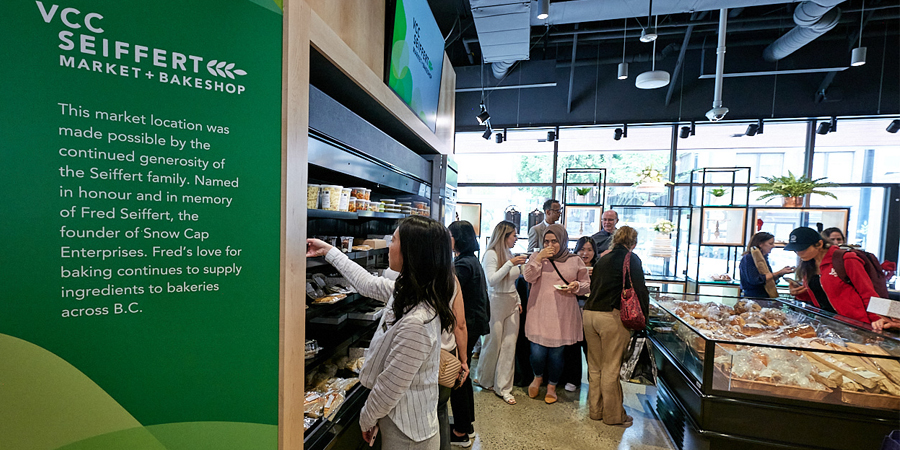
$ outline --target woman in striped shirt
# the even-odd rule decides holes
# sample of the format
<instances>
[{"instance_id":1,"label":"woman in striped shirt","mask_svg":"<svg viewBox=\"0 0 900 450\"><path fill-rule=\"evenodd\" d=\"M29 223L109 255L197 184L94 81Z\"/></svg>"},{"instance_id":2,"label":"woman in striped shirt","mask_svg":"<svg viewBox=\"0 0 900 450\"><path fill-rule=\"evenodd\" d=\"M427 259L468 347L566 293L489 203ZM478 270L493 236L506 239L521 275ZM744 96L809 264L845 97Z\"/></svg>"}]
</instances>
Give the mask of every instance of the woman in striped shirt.
<instances>
[{"instance_id":1,"label":"woman in striped shirt","mask_svg":"<svg viewBox=\"0 0 900 450\"><path fill-rule=\"evenodd\" d=\"M380 429L383 449L439 449L437 409L439 357L441 330L453 330L455 320L449 305L455 284L451 254L450 236L446 228L436 221L422 216L412 216L401 221L393 236L389 251L389 267L400 273L396 281L374 276L347 258L343 253L320 240L308 239L307 257L323 256L364 296L387 302L384 314L366 353L366 359L360 374L360 382L371 391L360 414L360 423L364 439L371 445Z\"/></svg>"}]
</instances>

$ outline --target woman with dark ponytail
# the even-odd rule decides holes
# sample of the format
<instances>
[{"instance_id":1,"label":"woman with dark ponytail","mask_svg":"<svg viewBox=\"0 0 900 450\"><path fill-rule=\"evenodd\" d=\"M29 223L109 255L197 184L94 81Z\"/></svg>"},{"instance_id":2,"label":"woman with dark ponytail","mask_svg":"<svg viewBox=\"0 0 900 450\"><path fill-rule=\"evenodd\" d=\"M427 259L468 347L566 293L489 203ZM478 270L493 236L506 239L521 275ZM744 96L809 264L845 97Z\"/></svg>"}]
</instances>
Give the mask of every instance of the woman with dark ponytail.
<instances>
[{"instance_id":1,"label":"woman with dark ponytail","mask_svg":"<svg viewBox=\"0 0 900 450\"><path fill-rule=\"evenodd\" d=\"M365 442L373 443L376 434L381 431L383 449L439 449L437 408L438 398L438 378L441 330L452 330L455 325L454 315L449 306L456 286L451 257L450 234L439 222L422 216L412 216L401 221L393 236L389 251L389 267L400 274L395 281L372 275L329 244L315 239L307 239L307 257L324 256L356 289L361 295L386 302L386 309L366 354L366 359L360 374L360 382L371 391L360 414L360 424Z\"/></svg>"}]
</instances>

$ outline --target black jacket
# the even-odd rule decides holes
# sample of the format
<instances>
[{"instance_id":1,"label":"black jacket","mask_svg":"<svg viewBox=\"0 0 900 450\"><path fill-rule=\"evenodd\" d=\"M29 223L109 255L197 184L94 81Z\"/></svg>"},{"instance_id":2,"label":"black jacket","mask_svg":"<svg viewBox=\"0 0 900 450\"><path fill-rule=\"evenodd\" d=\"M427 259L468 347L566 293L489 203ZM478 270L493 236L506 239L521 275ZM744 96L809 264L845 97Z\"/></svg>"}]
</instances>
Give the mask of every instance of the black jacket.
<instances>
[{"instance_id":1,"label":"black jacket","mask_svg":"<svg viewBox=\"0 0 900 450\"><path fill-rule=\"evenodd\" d=\"M460 254L454 261L455 270L460 283L465 308L466 324L469 335L480 336L488 334L490 330L489 320L490 316L490 310L486 279L481 265L474 253Z\"/></svg>"},{"instance_id":2,"label":"black jacket","mask_svg":"<svg viewBox=\"0 0 900 450\"><path fill-rule=\"evenodd\" d=\"M610 311L620 308L621 298L623 287L623 266L628 250L623 247L614 247L611 252L599 259L593 269L590 295L585 305L585 310L600 311ZM644 316L648 318L649 308L649 291L646 286L640 258L636 254L632 253L630 261L630 272L635 291L639 299Z\"/></svg>"}]
</instances>

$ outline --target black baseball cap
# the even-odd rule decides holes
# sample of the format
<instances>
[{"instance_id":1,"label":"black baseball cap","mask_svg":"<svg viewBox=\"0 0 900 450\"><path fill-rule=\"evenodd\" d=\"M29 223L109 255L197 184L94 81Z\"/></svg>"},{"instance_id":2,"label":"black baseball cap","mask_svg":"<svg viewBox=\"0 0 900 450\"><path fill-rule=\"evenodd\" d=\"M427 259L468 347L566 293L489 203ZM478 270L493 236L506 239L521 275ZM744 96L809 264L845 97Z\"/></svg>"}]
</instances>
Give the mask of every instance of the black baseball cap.
<instances>
[{"instance_id":1,"label":"black baseball cap","mask_svg":"<svg viewBox=\"0 0 900 450\"><path fill-rule=\"evenodd\" d=\"M811 228L805 227L801 227L793 230L790 234L789 243L783 248L787 251L799 251L804 250L822 240L824 240L817 231Z\"/></svg>"}]
</instances>

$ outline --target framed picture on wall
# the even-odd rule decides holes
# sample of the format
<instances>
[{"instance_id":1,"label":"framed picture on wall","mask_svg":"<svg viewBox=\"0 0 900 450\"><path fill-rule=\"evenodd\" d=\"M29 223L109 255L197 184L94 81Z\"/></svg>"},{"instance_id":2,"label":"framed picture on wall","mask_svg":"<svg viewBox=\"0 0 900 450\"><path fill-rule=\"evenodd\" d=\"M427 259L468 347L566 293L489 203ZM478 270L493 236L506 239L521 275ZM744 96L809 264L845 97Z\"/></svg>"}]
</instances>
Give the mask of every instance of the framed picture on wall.
<instances>
[{"instance_id":1,"label":"framed picture on wall","mask_svg":"<svg viewBox=\"0 0 900 450\"><path fill-rule=\"evenodd\" d=\"M464 220L470 222L473 226L475 230L476 236L480 237L482 212L482 203L471 203L457 202L456 207L458 216L457 220Z\"/></svg>"}]
</instances>

